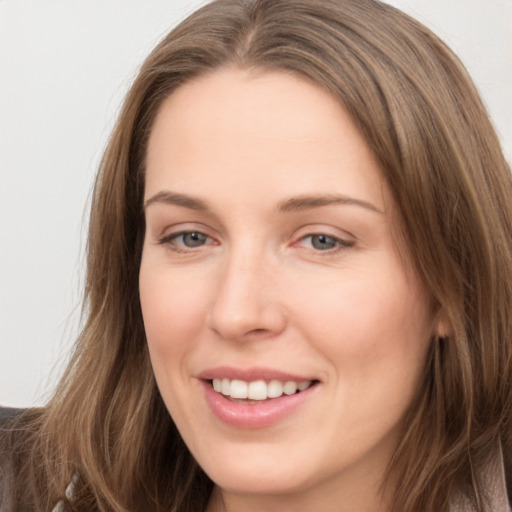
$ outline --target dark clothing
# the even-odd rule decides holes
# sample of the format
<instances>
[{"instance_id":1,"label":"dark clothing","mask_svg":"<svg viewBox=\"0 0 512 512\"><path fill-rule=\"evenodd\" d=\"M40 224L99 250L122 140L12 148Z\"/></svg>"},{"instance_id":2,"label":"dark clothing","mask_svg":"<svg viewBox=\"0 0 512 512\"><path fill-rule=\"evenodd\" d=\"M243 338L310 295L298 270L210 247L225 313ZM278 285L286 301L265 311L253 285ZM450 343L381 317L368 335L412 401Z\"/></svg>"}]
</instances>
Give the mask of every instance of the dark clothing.
<instances>
[{"instance_id":1,"label":"dark clothing","mask_svg":"<svg viewBox=\"0 0 512 512\"><path fill-rule=\"evenodd\" d=\"M25 411L26 409L15 408L7 407L0 407L0 428L4 423L5 421Z\"/></svg>"}]
</instances>

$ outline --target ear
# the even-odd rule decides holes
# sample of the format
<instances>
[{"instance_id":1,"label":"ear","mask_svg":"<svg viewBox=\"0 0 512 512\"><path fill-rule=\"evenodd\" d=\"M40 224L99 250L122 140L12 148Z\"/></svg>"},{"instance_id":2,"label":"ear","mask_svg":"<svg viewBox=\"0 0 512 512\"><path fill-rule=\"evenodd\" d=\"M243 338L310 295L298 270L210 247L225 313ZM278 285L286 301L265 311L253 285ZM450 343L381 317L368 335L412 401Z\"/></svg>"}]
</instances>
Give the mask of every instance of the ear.
<instances>
[{"instance_id":1,"label":"ear","mask_svg":"<svg viewBox=\"0 0 512 512\"><path fill-rule=\"evenodd\" d=\"M453 334L453 326L451 321L445 310L441 308L439 308L436 314L435 313L433 328L435 336L439 338L447 338Z\"/></svg>"}]
</instances>

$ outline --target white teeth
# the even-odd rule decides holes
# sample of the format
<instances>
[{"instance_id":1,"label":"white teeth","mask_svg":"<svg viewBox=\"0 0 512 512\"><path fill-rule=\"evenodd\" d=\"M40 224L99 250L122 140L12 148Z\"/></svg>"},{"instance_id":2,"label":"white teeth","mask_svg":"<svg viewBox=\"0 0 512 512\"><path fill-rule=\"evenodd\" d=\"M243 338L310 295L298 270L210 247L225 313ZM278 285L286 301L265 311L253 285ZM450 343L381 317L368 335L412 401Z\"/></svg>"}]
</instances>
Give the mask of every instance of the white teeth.
<instances>
[{"instance_id":1,"label":"white teeth","mask_svg":"<svg viewBox=\"0 0 512 512\"><path fill-rule=\"evenodd\" d=\"M239 380L231 380L230 395L232 398L243 399L247 399L248 389L248 385L246 382Z\"/></svg>"},{"instance_id":2,"label":"white teeth","mask_svg":"<svg viewBox=\"0 0 512 512\"><path fill-rule=\"evenodd\" d=\"M283 387L283 392L287 395L291 395L296 393L297 389L297 383L293 381L286 381Z\"/></svg>"},{"instance_id":3,"label":"white teeth","mask_svg":"<svg viewBox=\"0 0 512 512\"><path fill-rule=\"evenodd\" d=\"M260 380L258 381L250 382L248 386L248 398L254 400L265 400L267 397L267 386L264 380Z\"/></svg>"},{"instance_id":4,"label":"white teeth","mask_svg":"<svg viewBox=\"0 0 512 512\"><path fill-rule=\"evenodd\" d=\"M230 380L225 378L226 379L222 379L221 386L221 393L224 395L229 396L230 394L231 381Z\"/></svg>"},{"instance_id":5,"label":"white teeth","mask_svg":"<svg viewBox=\"0 0 512 512\"><path fill-rule=\"evenodd\" d=\"M305 381L298 383L297 387L299 391L303 391L308 388L311 384L311 381Z\"/></svg>"},{"instance_id":6,"label":"white teeth","mask_svg":"<svg viewBox=\"0 0 512 512\"><path fill-rule=\"evenodd\" d=\"M232 380L226 379L213 378L212 384L215 391L221 393L226 396L237 399L264 400L268 398L276 398L282 396L283 394L292 395L299 391L303 391L312 385L312 381L288 381L284 382L277 380L272 380L268 383L263 380L248 382L236 379Z\"/></svg>"},{"instance_id":7,"label":"white teeth","mask_svg":"<svg viewBox=\"0 0 512 512\"><path fill-rule=\"evenodd\" d=\"M268 385L267 390L267 394L268 398L276 398L282 395L283 393L283 383L277 380L272 380Z\"/></svg>"}]
</instances>

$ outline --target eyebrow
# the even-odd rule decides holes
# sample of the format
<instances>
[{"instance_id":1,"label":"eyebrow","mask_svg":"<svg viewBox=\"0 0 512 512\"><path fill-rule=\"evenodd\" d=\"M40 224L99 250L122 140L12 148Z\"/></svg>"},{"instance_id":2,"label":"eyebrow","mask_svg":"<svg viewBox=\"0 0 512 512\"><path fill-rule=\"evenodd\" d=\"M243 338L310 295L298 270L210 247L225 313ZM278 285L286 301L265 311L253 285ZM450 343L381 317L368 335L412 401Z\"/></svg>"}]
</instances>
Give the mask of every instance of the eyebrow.
<instances>
[{"instance_id":1,"label":"eyebrow","mask_svg":"<svg viewBox=\"0 0 512 512\"><path fill-rule=\"evenodd\" d=\"M377 213L383 214L384 212L371 203L363 200L343 195L335 194L325 194L321 195L302 195L290 198L279 203L277 209L280 212L292 212L301 211L333 205L348 205L361 207Z\"/></svg>"},{"instance_id":2,"label":"eyebrow","mask_svg":"<svg viewBox=\"0 0 512 512\"><path fill-rule=\"evenodd\" d=\"M361 207L377 213L383 214L383 212L371 203L363 200L343 195L335 194L323 194L319 195L303 195L292 197L280 202L277 206L277 211L283 213L303 211L333 205L348 205ZM155 203L160 203L184 207L190 209L207 213L210 209L204 201L198 198L184 194L167 191L160 191L146 201L143 208L146 208Z\"/></svg>"},{"instance_id":3,"label":"eyebrow","mask_svg":"<svg viewBox=\"0 0 512 512\"><path fill-rule=\"evenodd\" d=\"M160 203L179 206L198 211L207 212L209 209L205 202L200 199L188 195L166 191L160 191L146 201L143 208L146 208L155 203Z\"/></svg>"}]
</instances>

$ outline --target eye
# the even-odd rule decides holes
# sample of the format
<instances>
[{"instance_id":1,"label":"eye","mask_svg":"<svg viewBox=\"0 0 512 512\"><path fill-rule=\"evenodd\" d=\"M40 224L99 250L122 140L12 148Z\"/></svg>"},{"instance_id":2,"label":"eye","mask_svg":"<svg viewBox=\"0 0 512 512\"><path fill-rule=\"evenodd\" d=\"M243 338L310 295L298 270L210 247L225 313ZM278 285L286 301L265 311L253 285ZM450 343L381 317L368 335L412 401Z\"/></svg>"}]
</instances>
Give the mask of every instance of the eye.
<instances>
[{"instance_id":1,"label":"eye","mask_svg":"<svg viewBox=\"0 0 512 512\"><path fill-rule=\"evenodd\" d=\"M329 235L322 233L317 234L312 234L305 236L301 239L302 244L307 247L314 249L315 251L332 252L353 246L354 244L353 242Z\"/></svg>"},{"instance_id":2,"label":"eye","mask_svg":"<svg viewBox=\"0 0 512 512\"><path fill-rule=\"evenodd\" d=\"M176 236L173 240L180 241L185 247L196 247L204 245L208 241L208 237L202 233L198 232L189 232L185 233L182 233Z\"/></svg>"},{"instance_id":3,"label":"eye","mask_svg":"<svg viewBox=\"0 0 512 512\"><path fill-rule=\"evenodd\" d=\"M183 231L185 232L174 233L164 237L159 240L159 244L167 244L176 250L183 250L197 248L211 242L211 238L203 233L196 231Z\"/></svg>"}]
</instances>

